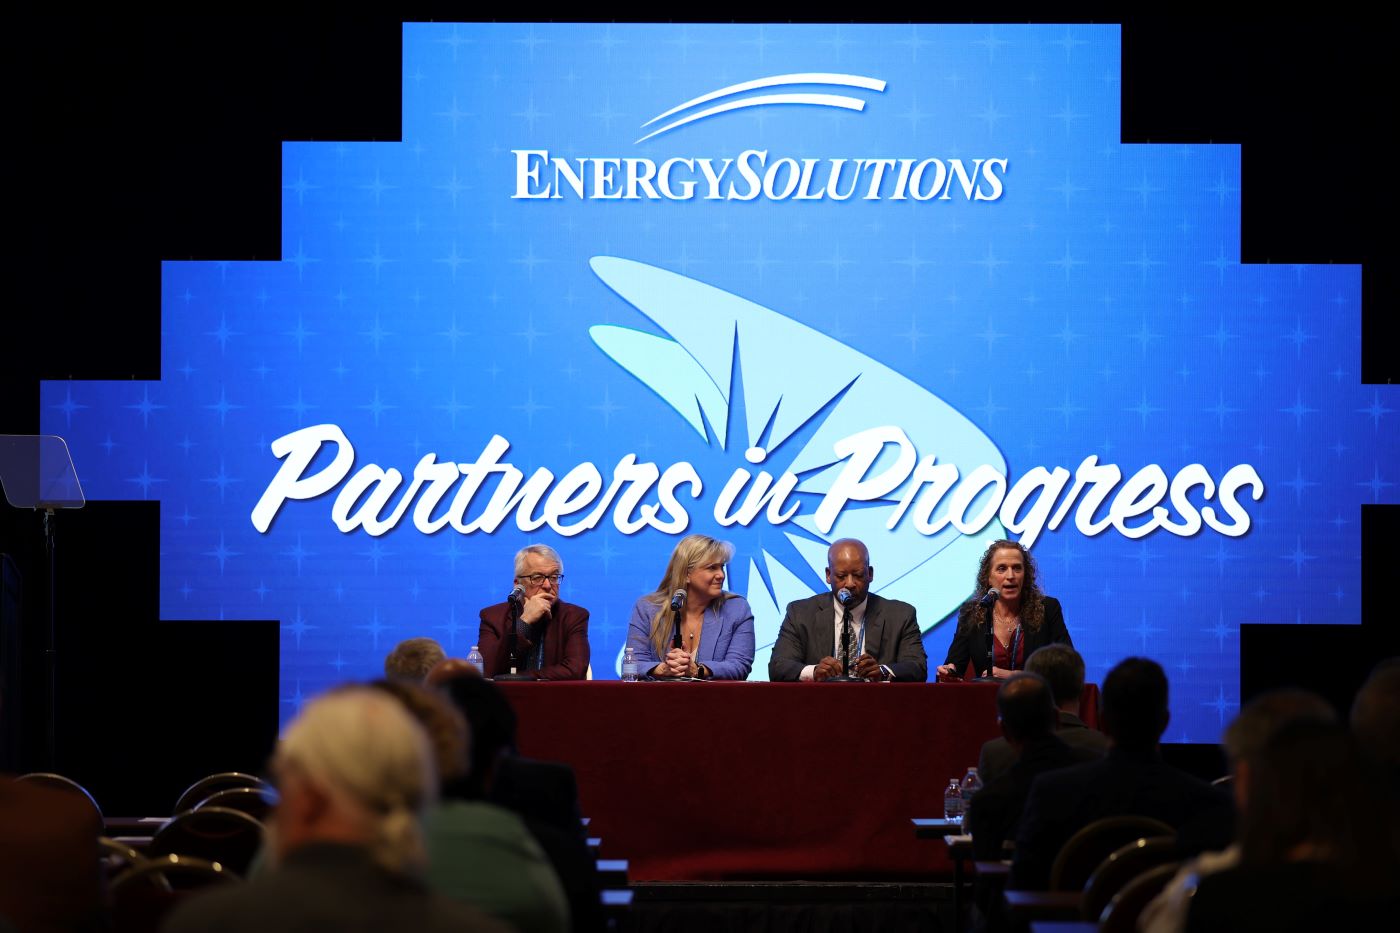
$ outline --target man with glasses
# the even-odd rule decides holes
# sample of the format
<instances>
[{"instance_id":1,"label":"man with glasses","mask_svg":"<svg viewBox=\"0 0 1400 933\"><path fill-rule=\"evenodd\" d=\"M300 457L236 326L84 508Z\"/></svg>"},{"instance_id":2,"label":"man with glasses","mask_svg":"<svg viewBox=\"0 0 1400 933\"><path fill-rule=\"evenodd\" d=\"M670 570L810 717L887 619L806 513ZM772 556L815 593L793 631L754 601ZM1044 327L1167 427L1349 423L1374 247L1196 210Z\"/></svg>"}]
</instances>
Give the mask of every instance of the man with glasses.
<instances>
[{"instance_id":1,"label":"man with glasses","mask_svg":"<svg viewBox=\"0 0 1400 933\"><path fill-rule=\"evenodd\" d=\"M529 545L516 553L514 567L514 588L508 600L481 610L478 644L485 666L484 674L492 677L514 673L544 680L584 680L590 664L590 651L587 633L589 614L587 609L561 601L562 562L558 554L547 545ZM509 620L514 618L514 653L512 657Z\"/></svg>"}]
</instances>

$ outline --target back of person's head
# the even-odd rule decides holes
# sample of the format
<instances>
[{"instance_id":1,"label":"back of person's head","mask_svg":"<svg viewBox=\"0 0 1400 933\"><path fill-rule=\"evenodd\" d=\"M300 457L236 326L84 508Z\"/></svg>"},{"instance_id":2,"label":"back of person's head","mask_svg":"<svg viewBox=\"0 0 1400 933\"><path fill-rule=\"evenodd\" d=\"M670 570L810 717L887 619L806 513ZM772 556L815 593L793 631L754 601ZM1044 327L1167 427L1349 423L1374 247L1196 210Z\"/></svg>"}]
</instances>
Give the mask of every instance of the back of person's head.
<instances>
[{"instance_id":1,"label":"back of person's head","mask_svg":"<svg viewBox=\"0 0 1400 933\"><path fill-rule=\"evenodd\" d=\"M384 675L389 678L397 678L422 683L432 669L446 657L445 652L441 645L433 639L424 637L406 639L397 644L384 661Z\"/></svg>"},{"instance_id":2,"label":"back of person's head","mask_svg":"<svg viewBox=\"0 0 1400 933\"><path fill-rule=\"evenodd\" d=\"M1083 693L1085 668L1082 656L1070 645L1055 643L1040 647L1026 659L1025 670L1040 675L1048 683L1056 706L1078 701Z\"/></svg>"},{"instance_id":3,"label":"back of person's head","mask_svg":"<svg viewBox=\"0 0 1400 933\"><path fill-rule=\"evenodd\" d=\"M395 697L410 712L423 728L430 742L434 756L434 762L442 786L466 776L468 769L469 734L465 716L441 693L418 684L402 680L382 679L373 681L368 685Z\"/></svg>"},{"instance_id":4,"label":"back of person's head","mask_svg":"<svg viewBox=\"0 0 1400 933\"><path fill-rule=\"evenodd\" d=\"M482 671L474 665L464 659L456 658L445 658L432 667L423 682L430 687L441 688L449 681L460 676L483 677Z\"/></svg>"},{"instance_id":5,"label":"back of person's head","mask_svg":"<svg viewBox=\"0 0 1400 933\"><path fill-rule=\"evenodd\" d=\"M1045 738L1053 733L1057 721L1056 710L1050 686L1040 675L1030 672L1013 674L998 688L997 699L998 713L1007 741L1022 743Z\"/></svg>"},{"instance_id":6,"label":"back of person's head","mask_svg":"<svg viewBox=\"0 0 1400 933\"><path fill-rule=\"evenodd\" d=\"M1116 665L1105 678L1101 692L1104 729L1117 747L1132 751L1148 751L1157 744L1169 721L1168 702L1168 681L1160 665L1147 658L1130 657Z\"/></svg>"},{"instance_id":7,"label":"back of person's head","mask_svg":"<svg viewBox=\"0 0 1400 933\"><path fill-rule=\"evenodd\" d=\"M1249 805L1240 818L1241 859L1248 864L1278 864L1297 860L1330 864L1363 883L1369 879L1392 884L1396 842L1388 828L1391 803L1386 792L1367 778L1357 742L1341 723L1304 720L1280 728L1251 759L1248 780Z\"/></svg>"},{"instance_id":8,"label":"back of person's head","mask_svg":"<svg viewBox=\"0 0 1400 933\"><path fill-rule=\"evenodd\" d=\"M451 791L452 795L475 799L485 798L494 775L497 758L504 753L514 753L517 720L515 712L502 691L493 683L478 676L461 675L445 681L442 686L448 697L466 718L471 738L469 773L465 781L456 782Z\"/></svg>"},{"instance_id":9,"label":"back of person's head","mask_svg":"<svg viewBox=\"0 0 1400 933\"><path fill-rule=\"evenodd\" d=\"M317 817L316 825L336 825L335 841L345 842L350 834L384 867L399 872L420 868L426 861L420 822L423 809L436 799L437 777L428 740L422 728L400 702L384 692L359 686L334 690L311 701L285 731L274 756L273 768L286 797L304 782L325 802L323 817ZM287 846L318 840L314 825L302 839L283 839Z\"/></svg>"},{"instance_id":10,"label":"back of person's head","mask_svg":"<svg viewBox=\"0 0 1400 933\"><path fill-rule=\"evenodd\" d=\"M1389 658L1378 663L1356 695L1350 714L1351 727L1363 753L1390 771L1392 775L1400 772L1400 658Z\"/></svg>"},{"instance_id":11,"label":"back of person's head","mask_svg":"<svg viewBox=\"0 0 1400 933\"><path fill-rule=\"evenodd\" d=\"M1227 755L1232 763L1251 760L1257 756L1279 730L1298 722L1335 723L1338 717L1332 706L1320 696L1309 691L1295 688L1283 688L1262 694L1244 705L1237 716L1225 730L1222 740Z\"/></svg>"}]
</instances>

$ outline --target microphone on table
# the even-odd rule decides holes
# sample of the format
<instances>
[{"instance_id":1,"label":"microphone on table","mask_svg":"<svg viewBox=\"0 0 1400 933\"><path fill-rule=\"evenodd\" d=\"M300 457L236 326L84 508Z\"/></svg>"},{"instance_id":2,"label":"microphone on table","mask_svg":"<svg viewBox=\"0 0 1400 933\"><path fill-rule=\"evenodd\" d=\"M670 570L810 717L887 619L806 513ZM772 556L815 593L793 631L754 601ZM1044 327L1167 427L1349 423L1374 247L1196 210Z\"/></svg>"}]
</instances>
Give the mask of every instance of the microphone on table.
<instances>
[{"instance_id":1,"label":"microphone on table","mask_svg":"<svg viewBox=\"0 0 1400 933\"><path fill-rule=\"evenodd\" d=\"M852 598L852 595L849 589L843 587L837 592L836 596L839 603L845 608Z\"/></svg>"},{"instance_id":2,"label":"microphone on table","mask_svg":"<svg viewBox=\"0 0 1400 933\"><path fill-rule=\"evenodd\" d=\"M992 606L1000 599L1000 592L995 588L990 588L978 601L978 606L982 608L986 625L987 636L986 655L986 670L985 677L991 678L995 663L994 630L992 615Z\"/></svg>"},{"instance_id":3,"label":"microphone on table","mask_svg":"<svg viewBox=\"0 0 1400 933\"><path fill-rule=\"evenodd\" d=\"M680 615L686 603L686 590L682 588L676 590L672 595L670 601L670 608L673 613L673 649L683 649L681 626L681 619Z\"/></svg>"}]
</instances>

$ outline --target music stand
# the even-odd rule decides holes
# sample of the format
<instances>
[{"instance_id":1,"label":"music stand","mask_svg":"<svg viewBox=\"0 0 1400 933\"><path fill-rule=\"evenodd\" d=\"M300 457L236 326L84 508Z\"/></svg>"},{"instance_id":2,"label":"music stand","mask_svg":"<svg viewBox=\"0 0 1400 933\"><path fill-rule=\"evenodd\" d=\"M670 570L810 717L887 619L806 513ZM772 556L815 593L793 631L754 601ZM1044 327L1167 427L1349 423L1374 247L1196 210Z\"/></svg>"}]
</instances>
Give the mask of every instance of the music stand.
<instances>
[{"instance_id":1,"label":"music stand","mask_svg":"<svg viewBox=\"0 0 1400 933\"><path fill-rule=\"evenodd\" d=\"M58 510L81 508L86 503L67 445L63 438L52 435L0 435L0 490L9 504L16 509L32 509L42 512L44 544L48 560L49 595L45 655L47 714L45 741L46 766L53 768L56 762L55 715L57 654L55 616L56 571L55 550L55 515Z\"/></svg>"}]
</instances>

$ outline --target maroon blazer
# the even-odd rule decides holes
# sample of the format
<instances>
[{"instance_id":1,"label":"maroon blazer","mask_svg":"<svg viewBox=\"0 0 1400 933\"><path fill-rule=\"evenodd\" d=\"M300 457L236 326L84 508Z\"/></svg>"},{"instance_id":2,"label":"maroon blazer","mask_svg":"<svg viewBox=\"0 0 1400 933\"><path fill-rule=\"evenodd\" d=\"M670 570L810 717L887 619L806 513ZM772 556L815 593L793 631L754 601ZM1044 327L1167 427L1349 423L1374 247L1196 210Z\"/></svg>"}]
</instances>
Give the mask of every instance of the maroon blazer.
<instances>
[{"instance_id":1,"label":"maroon blazer","mask_svg":"<svg viewBox=\"0 0 1400 933\"><path fill-rule=\"evenodd\" d=\"M541 669L527 671L539 680L585 680L590 661L590 650L587 633L589 614L584 608L561 601L553 605L550 617L530 627L537 631L543 626L544 649ZM508 604L503 602L481 610L478 648L483 657L487 676L493 676L506 672L509 660L507 647L506 626ZM522 660L535 650L535 644L523 638L517 638L517 652Z\"/></svg>"}]
</instances>

